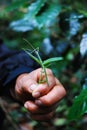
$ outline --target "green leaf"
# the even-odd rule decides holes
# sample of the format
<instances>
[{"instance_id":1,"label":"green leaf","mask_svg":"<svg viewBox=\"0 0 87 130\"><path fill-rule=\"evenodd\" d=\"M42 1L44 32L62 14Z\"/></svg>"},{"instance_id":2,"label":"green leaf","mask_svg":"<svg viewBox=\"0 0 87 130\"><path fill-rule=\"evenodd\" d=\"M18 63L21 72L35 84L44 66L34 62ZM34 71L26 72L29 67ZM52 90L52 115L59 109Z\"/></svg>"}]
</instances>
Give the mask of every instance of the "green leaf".
<instances>
[{"instance_id":1,"label":"green leaf","mask_svg":"<svg viewBox=\"0 0 87 130\"><path fill-rule=\"evenodd\" d=\"M4 11L7 12L13 11L13 10L18 8L23 5L24 5L25 2L27 2L27 0L21 0L13 2L7 7L7 9L6 7Z\"/></svg>"},{"instance_id":2,"label":"green leaf","mask_svg":"<svg viewBox=\"0 0 87 130\"><path fill-rule=\"evenodd\" d=\"M87 11L79 9L78 8L79 13L86 17L87 17Z\"/></svg>"},{"instance_id":3,"label":"green leaf","mask_svg":"<svg viewBox=\"0 0 87 130\"><path fill-rule=\"evenodd\" d=\"M48 26L54 23L55 21L56 16L57 17L61 10L61 9L60 5L55 4L51 3L53 4L49 4L48 8L39 16L36 17L38 25L39 28L45 26L43 25Z\"/></svg>"},{"instance_id":4,"label":"green leaf","mask_svg":"<svg viewBox=\"0 0 87 130\"><path fill-rule=\"evenodd\" d=\"M68 118L70 121L79 119L87 110L87 89L84 90L83 89L79 96L77 96L74 100L73 104L70 109L69 111Z\"/></svg>"},{"instance_id":5,"label":"green leaf","mask_svg":"<svg viewBox=\"0 0 87 130\"><path fill-rule=\"evenodd\" d=\"M37 0L29 6L28 10L27 17L30 19L36 15L38 13L42 6L44 6L44 5L47 0Z\"/></svg>"},{"instance_id":6,"label":"green leaf","mask_svg":"<svg viewBox=\"0 0 87 130\"><path fill-rule=\"evenodd\" d=\"M24 32L30 30L31 30L36 27L40 29L40 28L44 26L48 27L52 25L56 22L56 18L60 12L61 11L61 7L60 4L56 4L55 2L53 3L48 4L48 8L47 8L38 15L36 14L40 11L42 10L40 9L44 9L42 7L44 6L47 1L48 0L42 0L44 1L40 0L39 0L35 1L36 2L30 4L28 8L28 12L25 14L23 18L18 21L15 21L10 24L12 26L10 27L14 29L13 30L19 31L23 31Z\"/></svg>"},{"instance_id":7,"label":"green leaf","mask_svg":"<svg viewBox=\"0 0 87 130\"><path fill-rule=\"evenodd\" d=\"M20 32L24 32L33 30L34 27L33 24L24 19L19 19L21 20L17 20L10 23L9 27L13 29L15 31Z\"/></svg>"},{"instance_id":8,"label":"green leaf","mask_svg":"<svg viewBox=\"0 0 87 130\"><path fill-rule=\"evenodd\" d=\"M50 63L62 60L64 59L61 57L53 57L55 58L50 58L44 61L43 60L43 65L46 65Z\"/></svg>"},{"instance_id":9,"label":"green leaf","mask_svg":"<svg viewBox=\"0 0 87 130\"><path fill-rule=\"evenodd\" d=\"M28 51L24 49L23 49L31 58L39 64L41 65L40 61L38 60L39 59L34 56Z\"/></svg>"},{"instance_id":10,"label":"green leaf","mask_svg":"<svg viewBox=\"0 0 87 130\"><path fill-rule=\"evenodd\" d=\"M56 127L57 126L62 126L66 124L67 122L68 121L64 118L60 118L56 119L54 123Z\"/></svg>"}]
</instances>

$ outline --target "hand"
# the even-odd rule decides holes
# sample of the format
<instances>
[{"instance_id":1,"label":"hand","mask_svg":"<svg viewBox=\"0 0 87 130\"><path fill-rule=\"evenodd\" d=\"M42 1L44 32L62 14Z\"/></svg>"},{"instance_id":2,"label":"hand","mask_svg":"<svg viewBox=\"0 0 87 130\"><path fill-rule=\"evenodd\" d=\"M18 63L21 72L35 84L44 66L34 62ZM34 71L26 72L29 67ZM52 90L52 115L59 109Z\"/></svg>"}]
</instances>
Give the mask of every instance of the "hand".
<instances>
[{"instance_id":1,"label":"hand","mask_svg":"<svg viewBox=\"0 0 87 130\"><path fill-rule=\"evenodd\" d=\"M41 84L38 84L38 80L39 80L41 75L41 71L42 69L40 68L36 70L35 70L28 74L21 74L17 79L15 88L15 92L16 98L24 103L25 108L27 108L27 109L31 114L32 119L37 120L41 120L39 121L43 120L46 121L44 120L49 120L52 116L54 111L57 106L57 103L65 96L66 92L64 88L61 83L60 83L56 77L55 78L51 70L50 69L46 69L48 79L49 87L48 84L46 82ZM45 76L43 73L43 81L45 77Z\"/></svg>"}]
</instances>

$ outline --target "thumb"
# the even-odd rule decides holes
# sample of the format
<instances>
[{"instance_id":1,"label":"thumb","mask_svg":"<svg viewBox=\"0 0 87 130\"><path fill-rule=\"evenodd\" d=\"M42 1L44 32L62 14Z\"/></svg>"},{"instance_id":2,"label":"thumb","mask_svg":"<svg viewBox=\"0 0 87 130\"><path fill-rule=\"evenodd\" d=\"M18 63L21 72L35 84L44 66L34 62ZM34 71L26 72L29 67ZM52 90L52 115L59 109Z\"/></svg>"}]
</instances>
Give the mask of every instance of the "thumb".
<instances>
[{"instance_id":1,"label":"thumb","mask_svg":"<svg viewBox=\"0 0 87 130\"><path fill-rule=\"evenodd\" d=\"M35 98L38 98L45 95L55 86L56 82L54 77L49 75L48 78L48 83L46 82L42 84L38 84L36 87L32 87L34 88L32 92L32 96ZM49 82L49 86L48 84Z\"/></svg>"}]
</instances>

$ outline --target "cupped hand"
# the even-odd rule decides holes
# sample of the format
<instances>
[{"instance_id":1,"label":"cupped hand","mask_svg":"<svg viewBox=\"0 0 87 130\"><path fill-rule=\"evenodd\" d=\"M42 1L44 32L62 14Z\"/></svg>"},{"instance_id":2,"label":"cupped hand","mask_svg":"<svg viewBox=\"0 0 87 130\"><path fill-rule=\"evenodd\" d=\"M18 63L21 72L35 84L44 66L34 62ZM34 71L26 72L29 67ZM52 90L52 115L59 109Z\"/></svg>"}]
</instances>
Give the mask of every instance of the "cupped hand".
<instances>
[{"instance_id":1,"label":"cupped hand","mask_svg":"<svg viewBox=\"0 0 87 130\"><path fill-rule=\"evenodd\" d=\"M47 76L48 80L48 83L46 82L39 84L38 82L41 77L41 73L42 69L40 68L36 70L35 70L28 74L27 73L19 75L16 81L15 90L15 98L19 100L24 103L25 108L31 113L31 115L32 119L37 120L43 121L48 120L53 116L53 113L56 107L57 107L57 103L65 96L66 92L63 86L56 77L55 77L50 69L46 69ZM43 81L46 78L44 74L42 74Z\"/></svg>"}]
</instances>

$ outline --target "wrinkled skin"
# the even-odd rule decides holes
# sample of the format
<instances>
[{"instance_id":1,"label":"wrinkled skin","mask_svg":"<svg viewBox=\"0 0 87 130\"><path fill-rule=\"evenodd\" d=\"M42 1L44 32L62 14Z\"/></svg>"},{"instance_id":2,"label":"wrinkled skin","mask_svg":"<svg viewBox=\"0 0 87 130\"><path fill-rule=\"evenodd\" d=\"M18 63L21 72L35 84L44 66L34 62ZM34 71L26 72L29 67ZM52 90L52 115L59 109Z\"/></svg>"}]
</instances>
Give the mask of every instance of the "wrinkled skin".
<instances>
[{"instance_id":1,"label":"wrinkled skin","mask_svg":"<svg viewBox=\"0 0 87 130\"><path fill-rule=\"evenodd\" d=\"M57 106L58 102L66 95L66 92L64 88L57 78L55 77L54 76L51 70L50 69L46 69L49 85L45 82L41 84L38 84L38 80L40 79L41 73L41 68L40 68L36 70L35 70L30 73L26 73L22 74L19 76L18 77L16 81L14 97L18 100L24 103L25 108L29 111L32 119L36 120L45 121L50 119L53 115L54 111ZM43 75L43 80L45 77L43 73Z\"/></svg>"}]
</instances>

